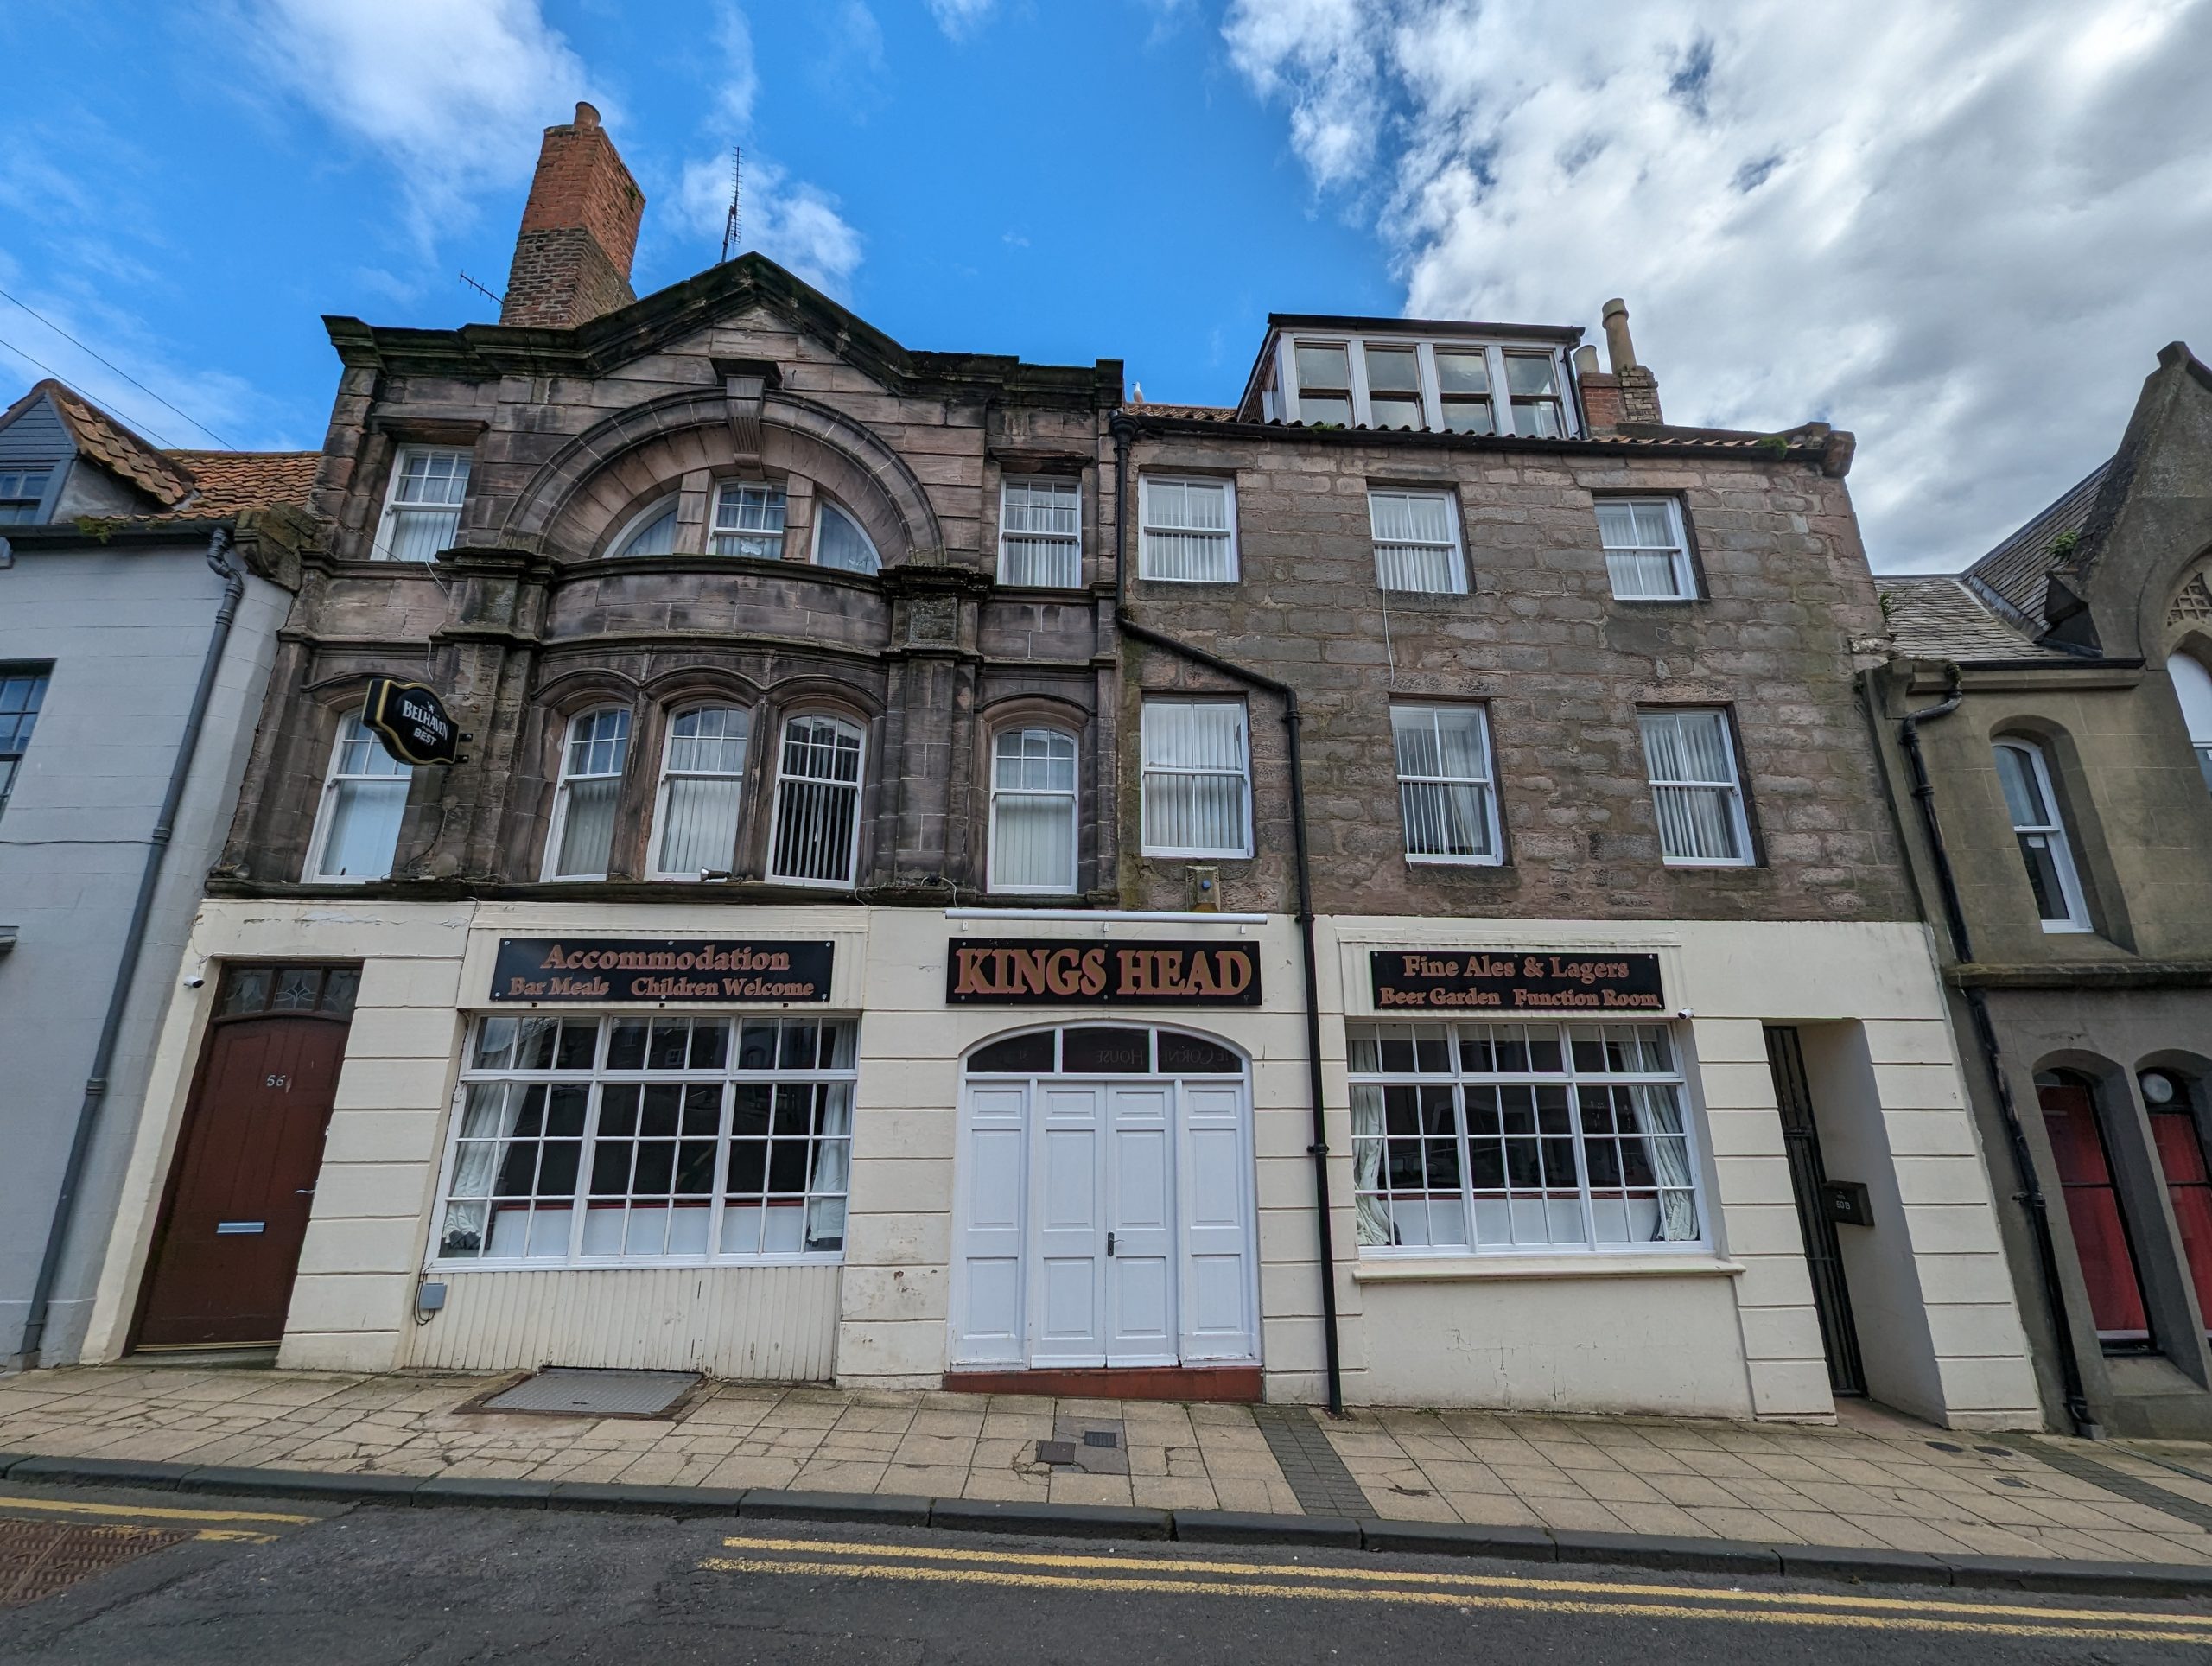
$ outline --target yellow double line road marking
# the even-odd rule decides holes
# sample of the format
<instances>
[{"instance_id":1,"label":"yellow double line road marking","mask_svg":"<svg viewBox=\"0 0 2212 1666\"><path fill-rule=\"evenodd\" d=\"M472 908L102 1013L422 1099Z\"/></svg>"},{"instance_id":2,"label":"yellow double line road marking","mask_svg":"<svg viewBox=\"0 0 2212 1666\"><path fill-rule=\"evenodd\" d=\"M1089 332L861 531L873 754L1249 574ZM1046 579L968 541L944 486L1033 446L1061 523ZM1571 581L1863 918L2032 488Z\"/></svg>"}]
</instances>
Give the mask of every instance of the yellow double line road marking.
<instances>
[{"instance_id":1,"label":"yellow double line road marking","mask_svg":"<svg viewBox=\"0 0 2212 1666\"><path fill-rule=\"evenodd\" d=\"M320 1518L308 1515L245 1510L198 1510L171 1506L130 1505L0 1494L0 1517L26 1512L33 1517L67 1517L90 1523L168 1525L193 1529L199 1538L212 1541L271 1542L276 1535L265 1528L306 1525Z\"/></svg>"},{"instance_id":2,"label":"yellow double line road marking","mask_svg":"<svg viewBox=\"0 0 2212 1666\"><path fill-rule=\"evenodd\" d=\"M2079 1609L1671 1586L1184 1559L1038 1554L733 1536L723 1542L727 1549L767 1554L709 1558L700 1565L709 1570L751 1574L800 1574L905 1581L1083 1591L1284 1598L1484 1609L1814 1626L1859 1631L1904 1630L2015 1637L2069 1637L2212 1644L2212 1616Z\"/></svg>"}]
</instances>

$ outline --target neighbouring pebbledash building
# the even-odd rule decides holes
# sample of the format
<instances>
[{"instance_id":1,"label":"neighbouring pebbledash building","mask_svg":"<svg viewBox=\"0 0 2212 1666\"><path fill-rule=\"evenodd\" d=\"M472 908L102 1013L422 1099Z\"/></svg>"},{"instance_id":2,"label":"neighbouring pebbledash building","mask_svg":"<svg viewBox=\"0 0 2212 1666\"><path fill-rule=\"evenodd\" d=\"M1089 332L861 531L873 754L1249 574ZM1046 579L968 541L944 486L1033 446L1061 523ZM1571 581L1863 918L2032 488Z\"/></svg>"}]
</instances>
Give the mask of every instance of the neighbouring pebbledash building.
<instances>
[{"instance_id":1,"label":"neighbouring pebbledash building","mask_svg":"<svg viewBox=\"0 0 2212 1666\"><path fill-rule=\"evenodd\" d=\"M314 497L324 543L307 556L235 820L181 970L206 983L170 1007L90 1350L277 1344L279 1364L355 1369L648 1366L868 1383L1821 1418L1855 1391L1962 1426L2033 1421L2036 1391L1937 975L1858 698L1885 629L1844 485L1851 439L1816 423L1772 436L1669 426L1616 305L1606 371L1573 327L1276 315L1234 409L1128 402L1120 367L909 350L754 254L634 301L626 281L643 200L589 107L548 133L499 325L423 331L329 321L344 372Z\"/></svg>"}]
</instances>

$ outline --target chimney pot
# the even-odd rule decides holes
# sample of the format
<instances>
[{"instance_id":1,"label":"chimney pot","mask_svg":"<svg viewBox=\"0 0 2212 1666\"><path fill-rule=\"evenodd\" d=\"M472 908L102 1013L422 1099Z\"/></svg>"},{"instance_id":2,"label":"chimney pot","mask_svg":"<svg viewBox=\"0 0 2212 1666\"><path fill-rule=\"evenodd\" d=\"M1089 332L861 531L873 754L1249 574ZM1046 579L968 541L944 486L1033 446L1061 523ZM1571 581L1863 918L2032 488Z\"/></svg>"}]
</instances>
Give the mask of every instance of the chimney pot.
<instances>
[{"instance_id":1,"label":"chimney pot","mask_svg":"<svg viewBox=\"0 0 2212 1666\"><path fill-rule=\"evenodd\" d=\"M574 125L581 129L596 129L601 125L601 113L594 105L580 100L575 106Z\"/></svg>"},{"instance_id":2,"label":"chimney pot","mask_svg":"<svg viewBox=\"0 0 2212 1666\"><path fill-rule=\"evenodd\" d=\"M645 198L602 126L597 109L580 101L573 124L547 127L515 246L500 322L516 327L570 328L627 305L635 299L629 277Z\"/></svg>"},{"instance_id":3,"label":"chimney pot","mask_svg":"<svg viewBox=\"0 0 2212 1666\"><path fill-rule=\"evenodd\" d=\"M1637 360L1628 321L1628 309L1624 299L1617 297L1605 302L1602 312L1602 321L1606 340L1611 370L1617 374L1637 365Z\"/></svg>"},{"instance_id":4,"label":"chimney pot","mask_svg":"<svg viewBox=\"0 0 2212 1666\"><path fill-rule=\"evenodd\" d=\"M1578 377L1585 377L1601 372L1596 348L1593 345L1586 343L1576 347L1573 354L1573 362Z\"/></svg>"}]
</instances>

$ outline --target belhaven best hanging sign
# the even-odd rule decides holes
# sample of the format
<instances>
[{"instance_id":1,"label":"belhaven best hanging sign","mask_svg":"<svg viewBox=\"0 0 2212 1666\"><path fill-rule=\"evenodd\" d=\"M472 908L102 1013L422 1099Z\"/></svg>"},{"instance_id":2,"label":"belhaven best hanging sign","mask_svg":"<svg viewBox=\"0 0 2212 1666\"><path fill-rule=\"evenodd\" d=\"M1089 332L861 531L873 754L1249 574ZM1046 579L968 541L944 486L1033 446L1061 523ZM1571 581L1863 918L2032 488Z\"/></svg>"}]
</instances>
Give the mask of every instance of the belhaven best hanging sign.
<instances>
[{"instance_id":1,"label":"belhaven best hanging sign","mask_svg":"<svg viewBox=\"0 0 2212 1666\"><path fill-rule=\"evenodd\" d=\"M461 733L437 693L426 685L382 676L371 678L366 690L362 722L379 739L387 754L409 766L450 765L457 761Z\"/></svg>"},{"instance_id":2,"label":"belhaven best hanging sign","mask_svg":"<svg viewBox=\"0 0 2212 1666\"><path fill-rule=\"evenodd\" d=\"M1370 973L1376 1010L1452 1013L1659 1014L1666 1012L1659 957L1653 953L1535 951L1493 952L1422 949L1370 951Z\"/></svg>"},{"instance_id":3,"label":"belhaven best hanging sign","mask_svg":"<svg viewBox=\"0 0 2212 1666\"><path fill-rule=\"evenodd\" d=\"M1102 944L1094 939L1020 938L999 939L953 938L948 944L946 1001L952 1004L1055 1006L1258 1006L1262 987L1258 946L1251 942L1142 940Z\"/></svg>"}]
</instances>

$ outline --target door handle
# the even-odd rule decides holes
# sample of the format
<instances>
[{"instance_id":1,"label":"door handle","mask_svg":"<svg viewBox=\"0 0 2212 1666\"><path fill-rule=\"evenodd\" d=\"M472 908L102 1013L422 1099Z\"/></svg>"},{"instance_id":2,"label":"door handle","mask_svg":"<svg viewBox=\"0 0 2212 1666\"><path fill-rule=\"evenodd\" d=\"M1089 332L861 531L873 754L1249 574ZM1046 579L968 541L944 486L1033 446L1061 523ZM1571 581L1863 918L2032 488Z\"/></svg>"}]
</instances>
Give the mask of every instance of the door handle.
<instances>
[{"instance_id":1,"label":"door handle","mask_svg":"<svg viewBox=\"0 0 2212 1666\"><path fill-rule=\"evenodd\" d=\"M1107 1235L1105 1253L1109 1258L1115 1256L1116 1233L1110 1230Z\"/></svg>"}]
</instances>

